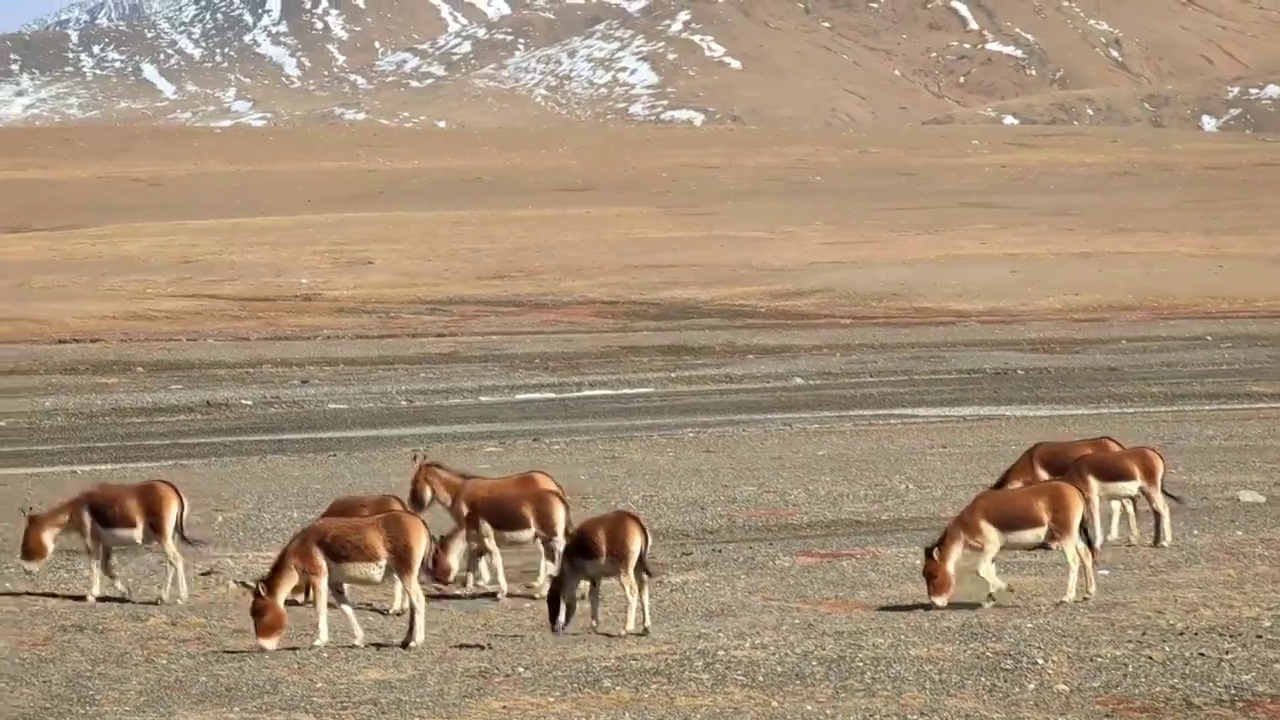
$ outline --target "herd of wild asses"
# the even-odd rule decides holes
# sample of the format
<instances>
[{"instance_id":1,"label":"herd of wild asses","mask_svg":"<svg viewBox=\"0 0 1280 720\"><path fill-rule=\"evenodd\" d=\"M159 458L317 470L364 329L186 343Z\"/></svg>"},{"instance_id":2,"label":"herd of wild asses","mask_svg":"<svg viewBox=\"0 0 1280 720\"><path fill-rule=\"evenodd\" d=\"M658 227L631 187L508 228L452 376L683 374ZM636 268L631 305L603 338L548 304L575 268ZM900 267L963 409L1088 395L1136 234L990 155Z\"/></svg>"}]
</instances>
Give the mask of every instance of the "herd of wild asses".
<instances>
[{"instance_id":1,"label":"herd of wild asses","mask_svg":"<svg viewBox=\"0 0 1280 720\"><path fill-rule=\"evenodd\" d=\"M354 613L347 585L393 585L392 615L409 611L410 623L400 647L414 648L425 641L425 597L419 576L450 586L462 570L465 590L473 590L477 571L483 585L496 578L499 600L509 592L500 548L537 543L541 551L534 597L545 598L551 632L562 633L574 615L583 580L588 584L591 629L598 632L601 580L616 577L626 595L627 609L623 635L634 632L637 604L642 612L642 635L651 632L649 593L651 534L641 517L627 510L614 510L572 524L568 494L548 473L533 470L495 478L466 473L416 455L407 503L396 495L343 496L334 500L319 517L295 533L280 550L266 574L247 586L252 594L250 610L256 642L264 651L277 648L287 628L286 599L313 603L319 625L314 647L328 643L327 611L331 599L351 623L355 646L363 645L363 632ZM1153 447L1129 447L1105 437L1039 442L1026 449L994 484L975 495L924 551L923 576L931 605L944 608L954 591L956 563L966 549L980 554L975 572L989 585L984 605L992 604L995 592L1010 587L997 577L993 560L1000 550L1062 549L1070 566L1066 592L1059 602L1074 602L1080 566L1085 572L1085 601L1096 592L1095 560L1102 543L1100 500L1111 502L1110 543L1118 539L1120 514L1128 514L1129 542L1138 542L1134 499L1144 496L1155 516L1154 546L1165 547L1172 540L1167 497L1184 502L1163 487L1164 459ZM175 542L203 546L185 533L188 504L183 493L165 479L131 484L98 484L43 512L28 511L19 554L23 567L34 572L51 554L59 534L68 528L84 538L91 574L88 603L99 597L104 574L123 595L130 593L114 570L112 550L123 546L159 544L168 560L160 602L166 604L176 575L180 603L189 597L183 558ZM434 537L422 515L434 502L447 510L455 524L450 532Z\"/></svg>"}]
</instances>

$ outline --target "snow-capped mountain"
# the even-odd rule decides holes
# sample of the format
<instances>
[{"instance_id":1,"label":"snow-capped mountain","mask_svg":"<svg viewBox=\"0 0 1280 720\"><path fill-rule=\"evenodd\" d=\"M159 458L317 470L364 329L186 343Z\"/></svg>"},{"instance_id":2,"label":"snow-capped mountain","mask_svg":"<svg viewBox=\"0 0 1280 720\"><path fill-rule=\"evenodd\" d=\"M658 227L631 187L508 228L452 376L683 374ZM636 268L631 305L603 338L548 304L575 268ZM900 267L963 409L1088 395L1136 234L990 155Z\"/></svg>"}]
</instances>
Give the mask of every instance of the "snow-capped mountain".
<instances>
[{"instance_id":1,"label":"snow-capped mountain","mask_svg":"<svg viewBox=\"0 0 1280 720\"><path fill-rule=\"evenodd\" d=\"M483 108L530 104L529 110L586 119L658 120L700 123L717 117L714 108L680 104L663 81L663 75L737 71L742 66L699 29L690 9L644 0L607 0L599 2L491 0L99 0L72 7L31 25L26 33L0 37L0 86L0 123L93 120L114 122L152 119L203 124L262 124L327 116L342 120L370 119L409 126L450 116L450 107L474 118Z\"/></svg>"},{"instance_id":2,"label":"snow-capped mountain","mask_svg":"<svg viewBox=\"0 0 1280 720\"><path fill-rule=\"evenodd\" d=\"M1280 14L1254 3L1205 6L1170 0L1101 4L1095 0L1004 2L965 0L889 3L882 0L810 0L788 4L765 0L87 0L0 38L0 125L56 122L173 123L209 125L363 121L412 126L521 125L573 121L748 124L796 127L949 123L1132 125L1258 131L1279 130Z\"/></svg>"}]
</instances>

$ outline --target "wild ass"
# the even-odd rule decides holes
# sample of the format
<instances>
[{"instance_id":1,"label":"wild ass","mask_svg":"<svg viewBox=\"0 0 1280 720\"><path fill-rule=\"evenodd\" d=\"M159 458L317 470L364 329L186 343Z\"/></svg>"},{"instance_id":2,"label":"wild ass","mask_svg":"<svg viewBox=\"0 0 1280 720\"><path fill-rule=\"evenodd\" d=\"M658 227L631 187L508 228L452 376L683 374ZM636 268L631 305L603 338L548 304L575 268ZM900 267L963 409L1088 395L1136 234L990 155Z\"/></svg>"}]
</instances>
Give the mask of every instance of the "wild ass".
<instances>
[{"instance_id":1,"label":"wild ass","mask_svg":"<svg viewBox=\"0 0 1280 720\"><path fill-rule=\"evenodd\" d=\"M565 496L564 490L548 473L537 470L530 470L503 476L492 477L461 471L438 462L428 462L426 456L415 453L412 460L416 467L411 482L409 497L409 507L416 512L424 512L434 503L438 503L447 510L456 524L463 524L463 513L469 501L465 498L478 494L501 493L511 491L544 489L558 492ZM481 585L488 587L491 579L490 567L492 559L487 556L479 567ZM455 508L455 501L461 496L465 496L461 504Z\"/></svg>"},{"instance_id":2,"label":"wild ass","mask_svg":"<svg viewBox=\"0 0 1280 720\"><path fill-rule=\"evenodd\" d=\"M1075 600L1078 570L1084 565L1085 591L1082 600L1089 600L1096 591L1095 563L1098 549L1096 536L1087 521L1089 485L1083 487L1064 481L1053 480L1008 490L985 490L977 494L948 524L934 543L924 548L923 575L930 601L935 608L945 607L954 591L956 563L966 548L981 553L975 572L988 583L988 594L982 606L990 606L995 600L995 591L1012 589L997 576L993 559L1002 549L1031 550L1045 549L1047 540L1056 540L1067 558L1069 570L1066 592L1059 602L1068 603Z\"/></svg>"},{"instance_id":3,"label":"wild ass","mask_svg":"<svg viewBox=\"0 0 1280 720\"><path fill-rule=\"evenodd\" d=\"M276 650L288 623L283 601L300 580L310 583L317 615L318 634L312 645L318 647L328 643L328 594L332 593L339 608L351 624L355 646L363 646L364 635L345 592L345 584L378 585L393 579L408 590L411 621L400 647L407 649L421 645L425 638L424 614L426 599L417 576L431 556L432 536L425 520L413 512L394 510L389 512L361 517L323 517L295 533L277 555L268 573L254 584L250 609L256 642L264 650Z\"/></svg>"},{"instance_id":4,"label":"wild ass","mask_svg":"<svg viewBox=\"0 0 1280 720\"><path fill-rule=\"evenodd\" d=\"M570 508L563 494L553 490L537 489L498 493L478 493L466 499L462 523L437 540L432 573L433 580L442 584L451 584L465 561L465 591L473 590L476 567L485 556L491 559L498 582L498 600L506 597L508 589L500 547L528 544L537 541L541 547L537 579L530 586L536 588L535 597L542 597L547 576L559 566L567 532L571 526ZM463 496L459 495L454 502L455 508Z\"/></svg>"},{"instance_id":5,"label":"wild ass","mask_svg":"<svg viewBox=\"0 0 1280 720\"><path fill-rule=\"evenodd\" d=\"M1049 480L1065 474L1077 458L1093 453L1121 450L1125 447L1118 441L1108 435L1089 438L1060 441L1042 441L1032 444L1008 467L990 487L990 489L1011 489ZM1048 540L1044 549L1059 549L1055 540ZM1091 508L1097 512L1096 502Z\"/></svg>"},{"instance_id":6,"label":"wild ass","mask_svg":"<svg viewBox=\"0 0 1280 720\"><path fill-rule=\"evenodd\" d=\"M1110 501L1110 526L1106 541L1111 542L1118 540L1120 515L1127 510L1130 544L1137 544L1139 540L1134 503L1139 494L1146 499L1154 515L1153 547L1167 547L1171 542L1171 521L1169 507L1164 498L1169 498L1180 504L1185 504L1185 499L1168 491L1163 483L1166 466L1162 455L1152 447L1140 446L1117 451L1092 453L1078 458L1066 472L1056 479L1077 483L1090 482L1096 486L1099 498Z\"/></svg>"},{"instance_id":7,"label":"wild ass","mask_svg":"<svg viewBox=\"0 0 1280 720\"><path fill-rule=\"evenodd\" d=\"M155 479L131 484L98 484L43 512L23 511L26 521L20 552L21 565L29 572L36 572L51 554L61 533L69 528L82 538L88 551L91 579L85 602L94 603L101 594L101 581L103 574L111 580L116 591L130 598L131 592L117 575L113 560L114 549L125 546L159 544L166 557L166 576L158 601L167 604L175 575L178 583L179 603L189 599L184 560L175 543L175 538L192 547L203 546L204 542L191 539L184 530L189 507L184 494L167 480Z\"/></svg>"},{"instance_id":8,"label":"wild ass","mask_svg":"<svg viewBox=\"0 0 1280 720\"><path fill-rule=\"evenodd\" d=\"M1123 450L1124 446L1114 439L1107 436L1063 441L1039 441L1030 446L1004 471L990 489L1010 489L1053 479L1066 473L1077 458L1091 453Z\"/></svg>"},{"instance_id":9,"label":"wild ass","mask_svg":"<svg viewBox=\"0 0 1280 720\"><path fill-rule=\"evenodd\" d=\"M355 495L337 497L318 517L363 517L396 510L409 512L407 505L399 496L389 494ZM388 614L395 615L403 614L408 606L403 586L397 578L393 578L393 600ZM312 602L311 584L301 579L290 592L291 597L301 596L301 603ZM345 592L350 599L350 589L346 588Z\"/></svg>"},{"instance_id":10,"label":"wild ass","mask_svg":"<svg viewBox=\"0 0 1280 720\"><path fill-rule=\"evenodd\" d=\"M644 523L636 514L625 510L616 510L586 519L569 534L562 556L559 572L552 577L547 597L548 614L553 634L561 634L575 615L578 589L584 578L588 583L591 612L590 627L593 632L599 632L600 585L603 578L617 577L627 598L626 622L620 635L625 636L634 630L637 599L642 610L642 635L650 635L651 622L648 579L653 576L647 561L652 537Z\"/></svg>"}]
</instances>

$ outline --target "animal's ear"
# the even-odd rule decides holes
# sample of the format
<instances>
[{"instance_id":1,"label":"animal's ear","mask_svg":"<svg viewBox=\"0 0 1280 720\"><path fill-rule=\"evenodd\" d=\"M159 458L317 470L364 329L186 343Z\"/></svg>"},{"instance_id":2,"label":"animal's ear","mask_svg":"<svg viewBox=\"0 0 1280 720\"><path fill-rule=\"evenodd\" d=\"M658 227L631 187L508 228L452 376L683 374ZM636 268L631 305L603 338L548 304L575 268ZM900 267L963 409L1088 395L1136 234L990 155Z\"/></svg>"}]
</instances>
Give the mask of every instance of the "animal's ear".
<instances>
[{"instance_id":1,"label":"animal's ear","mask_svg":"<svg viewBox=\"0 0 1280 720\"><path fill-rule=\"evenodd\" d=\"M20 511L23 517L25 518L29 517L30 513L30 509L28 508L21 508Z\"/></svg>"},{"instance_id":2,"label":"animal's ear","mask_svg":"<svg viewBox=\"0 0 1280 720\"><path fill-rule=\"evenodd\" d=\"M267 596L267 589L265 583L262 581L258 581L256 584L254 589L256 593L263 596Z\"/></svg>"},{"instance_id":3,"label":"animal's ear","mask_svg":"<svg viewBox=\"0 0 1280 720\"><path fill-rule=\"evenodd\" d=\"M938 546L934 546L930 548L930 557L934 560L940 560Z\"/></svg>"}]
</instances>

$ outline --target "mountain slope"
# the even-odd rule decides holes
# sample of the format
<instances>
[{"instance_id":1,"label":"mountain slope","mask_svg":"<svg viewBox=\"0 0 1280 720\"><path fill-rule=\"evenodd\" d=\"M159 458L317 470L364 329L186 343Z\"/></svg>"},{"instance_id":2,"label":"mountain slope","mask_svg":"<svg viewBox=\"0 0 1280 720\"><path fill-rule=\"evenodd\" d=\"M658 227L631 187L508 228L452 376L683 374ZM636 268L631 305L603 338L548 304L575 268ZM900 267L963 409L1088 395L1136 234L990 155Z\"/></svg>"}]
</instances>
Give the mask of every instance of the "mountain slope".
<instances>
[{"instance_id":1,"label":"mountain slope","mask_svg":"<svg viewBox=\"0 0 1280 720\"><path fill-rule=\"evenodd\" d=\"M22 33L0 37L0 124L88 121L213 124L369 121L406 125L505 125L585 121L641 121L806 126L973 122L1155 125L1230 130L1280 130L1280 102L1269 90L1280 78L1280 13L1255 2L1144 0L1118 5L1082 0L1000 4L987 0L931 0L924 4L858 0L812 0L808 3L611 0L94 0L31 25Z\"/></svg>"}]
</instances>

